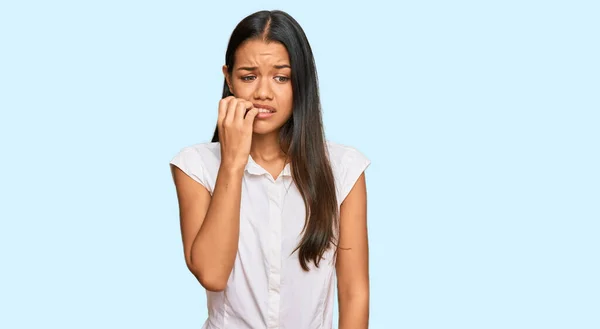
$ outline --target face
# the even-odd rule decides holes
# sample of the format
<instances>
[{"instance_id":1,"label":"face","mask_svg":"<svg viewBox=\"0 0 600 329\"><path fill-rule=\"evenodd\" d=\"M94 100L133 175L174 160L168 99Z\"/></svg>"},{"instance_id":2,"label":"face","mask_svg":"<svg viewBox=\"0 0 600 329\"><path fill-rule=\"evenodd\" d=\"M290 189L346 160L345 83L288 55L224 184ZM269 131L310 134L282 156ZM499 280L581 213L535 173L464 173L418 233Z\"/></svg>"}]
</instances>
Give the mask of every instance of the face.
<instances>
[{"instance_id":1,"label":"face","mask_svg":"<svg viewBox=\"0 0 600 329\"><path fill-rule=\"evenodd\" d=\"M275 111L271 114L258 114L254 122L253 130L255 134L266 134L277 133L283 124L288 120L292 113L292 105L293 99L289 56L285 47L279 42L267 42L260 40L249 40L240 45L236 51L234 65L231 75L227 72L227 67L223 66L223 71L230 89L235 97L245 99L254 103L255 107L264 107Z\"/></svg>"}]
</instances>

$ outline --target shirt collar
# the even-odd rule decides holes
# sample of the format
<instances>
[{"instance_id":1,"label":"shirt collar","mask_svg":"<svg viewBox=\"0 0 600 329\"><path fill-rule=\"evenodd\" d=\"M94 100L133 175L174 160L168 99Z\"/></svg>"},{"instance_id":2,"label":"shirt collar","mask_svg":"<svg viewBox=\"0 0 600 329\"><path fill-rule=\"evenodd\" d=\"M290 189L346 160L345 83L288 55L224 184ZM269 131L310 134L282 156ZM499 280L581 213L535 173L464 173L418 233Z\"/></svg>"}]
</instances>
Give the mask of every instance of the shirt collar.
<instances>
[{"instance_id":1,"label":"shirt collar","mask_svg":"<svg viewBox=\"0 0 600 329\"><path fill-rule=\"evenodd\" d=\"M269 174L268 171L267 171L254 161L251 155L249 155L249 159L244 170L250 174L256 175L260 175ZM287 163L282 171L281 176L291 176L291 174L290 163Z\"/></svg>"}]
</instances>

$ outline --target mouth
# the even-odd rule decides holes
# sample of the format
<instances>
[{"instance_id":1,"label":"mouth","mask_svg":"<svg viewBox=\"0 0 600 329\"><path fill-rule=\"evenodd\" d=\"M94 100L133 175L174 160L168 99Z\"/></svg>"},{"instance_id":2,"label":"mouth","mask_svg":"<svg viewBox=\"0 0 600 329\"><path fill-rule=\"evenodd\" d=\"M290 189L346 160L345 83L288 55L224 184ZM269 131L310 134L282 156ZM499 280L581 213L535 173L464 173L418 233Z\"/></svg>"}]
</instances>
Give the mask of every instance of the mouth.
<instances>
[{"instance_id":1,"label":"mouth","mask_svg":"<svg viewBox=\"0 0 600 329\"><path fill-rule=\"evenodd\" d=\"M255 108L257 108L259 113L274 113L276 112L275 108L272 107L267 105L257 104L253 104Z\"/></svg>"}]
</instances>

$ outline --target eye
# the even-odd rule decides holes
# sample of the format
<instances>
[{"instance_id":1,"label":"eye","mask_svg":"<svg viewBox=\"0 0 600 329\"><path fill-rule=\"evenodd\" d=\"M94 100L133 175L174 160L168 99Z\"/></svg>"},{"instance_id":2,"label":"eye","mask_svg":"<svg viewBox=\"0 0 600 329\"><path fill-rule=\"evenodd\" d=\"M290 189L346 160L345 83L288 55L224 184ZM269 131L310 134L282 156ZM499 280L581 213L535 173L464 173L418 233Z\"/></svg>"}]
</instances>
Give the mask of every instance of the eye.
<instances>
[{"instance_id":1,"label":"eye","mask_svg":"<svg viewBox=\"0 0 600 329\"><path fill-rule=\"evenodd\" d=\"M253 76L245 76L240 78L242 79L240 80L245 81L251 81L255 79L257 77Z\"/></svg>"},{"instance_id":2,"label":"eye","mask_svg":"<svg viewBox=\"0 0 600 329\"><path fill-rule=\"evenodd\" d=\"M286 82L290 80L290 78L288 77L281 76L277 76L274 78L280 82Z\"/></svg>"}]
</instances>

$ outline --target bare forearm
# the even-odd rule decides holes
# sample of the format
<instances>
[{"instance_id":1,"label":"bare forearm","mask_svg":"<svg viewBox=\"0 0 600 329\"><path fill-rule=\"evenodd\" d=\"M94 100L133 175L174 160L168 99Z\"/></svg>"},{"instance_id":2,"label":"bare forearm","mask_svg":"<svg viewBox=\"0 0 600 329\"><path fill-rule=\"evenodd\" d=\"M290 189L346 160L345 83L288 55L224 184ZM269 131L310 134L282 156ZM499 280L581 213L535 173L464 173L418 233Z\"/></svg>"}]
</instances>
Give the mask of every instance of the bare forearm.
<instances>
[{"instance_id":1,"label":"bare forearm","mask_svg":"<svg viewBox=\"0 0 600 329\"><path fill-rule=\"evenodd\" d=\"M364 294L365 295L347 296L339 295L339 329L367 329L369 320L369 300L368 293Z\"/></svg>"},{"instance_id":2,"label":"bare forearm","mask_svg":"<svg viewBox=\"0 0 600 329\"><path fill-rule=\"evenodd\" d=\"M197 235L192 246L191 257L192 263L198 272L197 275L204 277L207 281L225 283L229 276L234 262L238 247L241 192L243 169L231 169L227 167L221 167L218 174L213 195L202 226Z\"/></svg>"}]
</instances>

